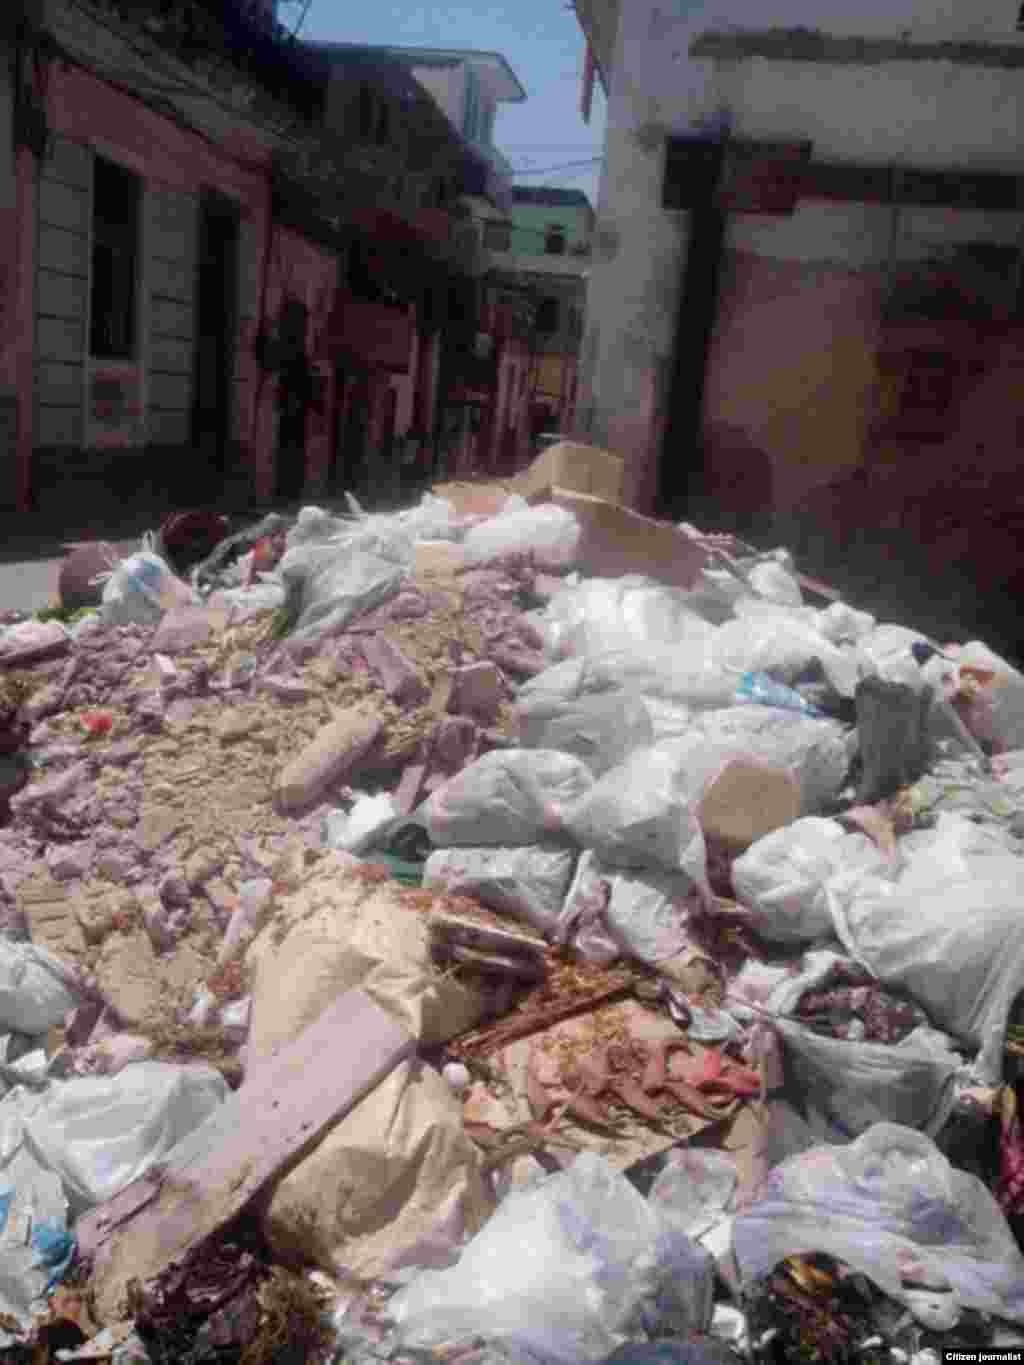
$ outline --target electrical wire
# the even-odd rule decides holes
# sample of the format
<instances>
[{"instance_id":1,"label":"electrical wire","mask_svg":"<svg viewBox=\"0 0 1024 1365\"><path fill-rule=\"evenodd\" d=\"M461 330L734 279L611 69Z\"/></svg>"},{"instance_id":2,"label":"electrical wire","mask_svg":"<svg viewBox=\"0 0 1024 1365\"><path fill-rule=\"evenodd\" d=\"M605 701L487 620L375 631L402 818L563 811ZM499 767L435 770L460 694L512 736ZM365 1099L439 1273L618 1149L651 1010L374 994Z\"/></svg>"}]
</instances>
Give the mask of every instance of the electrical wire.
<instances>
[{"instance_id":1,"label":"electrical wire","mask_svg":"<svg viewBox=\"0 0 1024 1365\"><path fill-rule=\"evenodd\" d=\"M525 176L542 175L550 174L572 169L578 167L588 167L605 161L603 154L586 159L565 163L561 165L539 168L513 168L513 178L520 178Z\"/></svg>"}]
</instances>

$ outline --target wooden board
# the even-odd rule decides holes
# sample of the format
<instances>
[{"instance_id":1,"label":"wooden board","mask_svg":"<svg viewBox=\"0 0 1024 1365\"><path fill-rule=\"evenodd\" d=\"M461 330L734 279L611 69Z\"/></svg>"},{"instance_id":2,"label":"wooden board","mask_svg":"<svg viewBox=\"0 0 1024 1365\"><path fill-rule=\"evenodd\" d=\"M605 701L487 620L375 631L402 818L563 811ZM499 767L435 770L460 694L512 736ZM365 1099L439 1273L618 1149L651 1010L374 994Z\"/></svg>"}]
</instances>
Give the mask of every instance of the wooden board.
<instances>
[{"instance_id":1,"label":"wooden board","mask_svg":"<svg viewBox=\"0 0 1024 1365\"><path fill-rule=\"evenodd\" d=\"M401 1024L358 988L346 992L294 1041L258 1067L210 1118L174 1148L161 1169L85 1215L76 1229L82 1249L96 1249L92 1285L102 1321L118 1320L129 1280L148 1282L173 1263L181 1265L192 1252L227 1224L261 1190L296 1164L326 1132L415 1049L415 1041Z\"/></svg>"}]
</instances>

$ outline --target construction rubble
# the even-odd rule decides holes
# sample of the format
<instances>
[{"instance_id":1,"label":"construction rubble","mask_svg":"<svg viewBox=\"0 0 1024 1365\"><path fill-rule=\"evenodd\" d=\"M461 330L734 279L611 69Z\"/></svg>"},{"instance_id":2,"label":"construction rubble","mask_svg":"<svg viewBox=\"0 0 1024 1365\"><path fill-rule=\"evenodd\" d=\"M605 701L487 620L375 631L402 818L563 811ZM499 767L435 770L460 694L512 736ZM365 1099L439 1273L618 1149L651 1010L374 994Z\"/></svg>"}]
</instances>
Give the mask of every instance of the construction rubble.
<instances>
[{"instance_id":1,"label":"construction rubble","mask_svg":"<svg viewBox=\"0 0 1024 1365\"><path fill-rule=\"evenodd\" d=\"M54 610L0 625L0 1353L11 1362L473 1362L883 1362L936 1365L943 1353L1024 1348L1024 914L1024 674L978 641L927 640L908 623L883 622L802 575L788 554L643 518L621 505L621 463L605 452L563 443L509 485L447 485L400 513L304 511L235 529L205 513L174 518L141 545L71 550Z\"/></svg>"}]
</instances>

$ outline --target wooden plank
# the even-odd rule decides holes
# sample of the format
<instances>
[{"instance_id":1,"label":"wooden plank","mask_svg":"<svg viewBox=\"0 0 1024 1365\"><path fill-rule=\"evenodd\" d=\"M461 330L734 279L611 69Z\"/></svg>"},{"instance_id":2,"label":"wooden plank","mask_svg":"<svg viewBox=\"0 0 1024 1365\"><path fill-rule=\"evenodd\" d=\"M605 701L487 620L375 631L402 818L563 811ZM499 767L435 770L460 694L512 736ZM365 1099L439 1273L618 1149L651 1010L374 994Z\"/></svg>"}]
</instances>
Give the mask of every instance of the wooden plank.
<instances>
[{"instance_id":1,"label":"wooden plank","mask_svg":"<svg viewBox=\"0 0 1024 1365\"><path fill-rule=\"evenodd\" d=\"M154 1177L130 1187L115 1200L85 1214L75 1231L89 1246L97 1246L92 1283L101 1320L112 1321L121 1308L129 1279L146 1283L172 1264L179 1264L232 1219L258 1193L298 1162L330 1128L415 1049L415 1041L399 1022L358 988L344 993L292 1043L287 1044L253 1070L244 1083L209 1119L174 1148L158 1174L159 1190L153 1195ZM103 1238L119 1222L113 1235Z\"/></svg>"},{"instance_id":2,"label":"wooden plank","mask_svg":"<svg viewBox=\"0 0 1024 1365\"><path fill-rule=\"evenodd\" d=\"M167 336L156 336L151 339L149 355L149 368L151 373L159 373L191 376L193 368L193 347L190 341Z\"/></svg>"},{"instance_id":3,"label":"wooden plank","mask_svg":"<svg viewBox=\"0 0 1024 1365\"><path fill-rule=\"evenodd\" d=\"M181 301L191 305L196 293L196 277L192 262L188 260L174 260L153 256L150 260L150 284L153 297L168 298Z\"/></svg>"},{"instance_id":4,"label":"wooden plank","mask_svg":"<svg viewBox=\"0 0 1024 1365\"><path fill-rule=\"evenodd\" d=\"M71 363L43 362L36 363L36 390L37 400L41 405L62 407L81 406L84 396L82 366Z\"/></svg>"},{"instance_id":5,"label":"wooden plank","mask_svg":"<svg viewBox=\"0 0 1024 1365\"><path fill-rule=\"evenodd\" d=\"M163 410L184 411L189 409L192 401L192 380L190 374L180 375L173 375L151 372L149 379L149 404L156 409Z\"/></svg>"},{"instance_id":6,"label":"wooden plank","mask_svg":"<svg viewBox=\"0 0 1024 1365\"><path fill-rule=\"evenodd\" d=\"M183 445L189 443L191 434L191 413L184 411L162 411L150 407L147 416L148 441L161 445Z\"/></svg>"},{"instance_id":7,"label":"wooden plank","mask_svg":"<svg viewBox=\"0 0 1024 1365\"><path fill-rule=\"evenodd\" d=\"M165 299L153 298L151 305L151 334L183 340L191 340L194 335L194 311L191 305Z\"/></svg>"}]
</instances>

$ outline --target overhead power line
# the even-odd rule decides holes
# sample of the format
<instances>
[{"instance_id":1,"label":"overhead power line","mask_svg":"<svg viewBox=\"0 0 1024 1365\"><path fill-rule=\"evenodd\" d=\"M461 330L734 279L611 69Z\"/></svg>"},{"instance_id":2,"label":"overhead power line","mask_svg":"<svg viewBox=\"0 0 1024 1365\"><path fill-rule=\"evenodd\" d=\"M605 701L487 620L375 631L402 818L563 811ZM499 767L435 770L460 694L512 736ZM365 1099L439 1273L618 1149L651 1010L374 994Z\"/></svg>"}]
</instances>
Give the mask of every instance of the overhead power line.
<instances>
[{"instance_id":1,"label":"overhead power line","mask_svg":"<svg viewBox=\"0 0 1024 1365\"><path fill-rule=\"evenodd\" d=\"M603 162L604 157L599 155L587 159L570 162L544 168L513 168L513 175L517 178L525 176L543 175L550 174L579 167L588 167Z\"/></svg>"}]
</instances>

